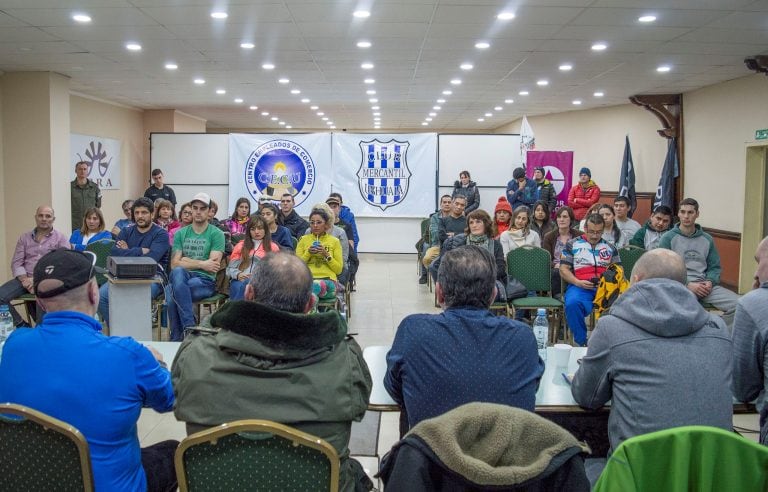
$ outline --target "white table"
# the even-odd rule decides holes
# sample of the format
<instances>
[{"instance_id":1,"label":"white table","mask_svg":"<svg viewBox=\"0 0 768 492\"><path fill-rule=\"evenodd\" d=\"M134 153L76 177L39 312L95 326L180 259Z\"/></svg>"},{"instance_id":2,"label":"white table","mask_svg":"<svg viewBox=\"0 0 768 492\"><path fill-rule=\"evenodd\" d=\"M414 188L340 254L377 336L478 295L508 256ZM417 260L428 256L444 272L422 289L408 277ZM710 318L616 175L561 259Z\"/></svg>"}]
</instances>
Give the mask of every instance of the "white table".
<instances>
[{"instance_id":1,"label":"white table","mask_svg":"<svg viewBox=\"0 0 768 492\"><path fill-rule=\"evenodd\" d=\"M152 347L162 354L163 360L168 366L170 368L181 343L182 342L168 342L150 341L138 340L141 344Z\"/></svg>"},{"instance_id":2,"label":"white table","mask_svg":"<svg viewBox=\"0 0 768 492\"><path fill-rule=\"evenodd\" d=\"M109 329L110 335L119 336L130 336L137 340L152 340L151 304L151 285L160 281L159 276L151 279L119 279L107 274L109 294Z\"/></svg>"}]
</instances>

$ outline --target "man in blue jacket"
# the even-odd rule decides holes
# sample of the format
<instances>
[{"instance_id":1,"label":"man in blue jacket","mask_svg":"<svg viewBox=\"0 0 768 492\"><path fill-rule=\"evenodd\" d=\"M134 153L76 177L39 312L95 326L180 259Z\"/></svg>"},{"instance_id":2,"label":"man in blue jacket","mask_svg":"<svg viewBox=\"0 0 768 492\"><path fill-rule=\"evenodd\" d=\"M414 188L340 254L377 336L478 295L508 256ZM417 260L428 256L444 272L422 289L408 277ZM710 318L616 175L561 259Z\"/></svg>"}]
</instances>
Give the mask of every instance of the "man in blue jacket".
<instances>
[{"instance_id":1,"label":"man in blue jacket","mask_svg":"<svg viewBox=\"0 0 768 492\"><path fill-rule=\"evenodd\" d=\"M159 412L171 412L175 401L170 374L158 352L140 344L129 337L108 337L101 334L101 325L94 318L99 299L98 285L94 277L96 256L91 253L65 249L58 249L40 258L34 270L34 288L37 300L47 313L42 323L33 329L17 328L6 341L0 362L0 401L15 403L40 411L77 428L88 442L96 490L113 491L175 490L176 484L173 457L178 441L165 441L141 450L136 425L143 406Z\"/></svg>"},{"instance_id":2,"label":"man in blue jacket","mask_svg":"<svg viewBox=\"0 0 768 492\"><path fill-rule=\"evenodd\" d=\"M532 211L532 207L538 198L537 184L535 180L526 177L524 168L520 167L513 170L513 179L508 182L507 187L507 198L513 210L522 205L528 206Z\"/></svg>"},{"instance_id":3,"label":"man in blue jacket","mask_svg":"<svg viewBox=\"0 0 768 492\"><path fill-rule=\"evenodd\" d=\"M166 268L168 264L170 246L168 233L161 227L153 223L152 218L154 205L151 199L143 197L136 200L132 207L132 214L135 225L121 229L115 244L110 252L111 256L137 257L144 256L150 257L158 263L158 270ZM105 324L109 324L109 283L104 283L99 290L100 300L98 307L98 312ZM152 283L151 288L151 298L154 299L162 293L163 287L161 283Z\"/></svg>"},{"instance_id":4,"label":"man in blue jacket","mask_svg":"<svg viewBox=\"0 0 768 492\"><path fill-rule=\"evenodd\" d=\"M341 194L335 192L328 195L331 197L337 197L341 205L341 211L339 217L342 221L347 223L352 227L354 238L354 248L356 252L358 249L359 237L354 214L349 207L343 204L343 200Z\"/></svg>"}]
</instances>

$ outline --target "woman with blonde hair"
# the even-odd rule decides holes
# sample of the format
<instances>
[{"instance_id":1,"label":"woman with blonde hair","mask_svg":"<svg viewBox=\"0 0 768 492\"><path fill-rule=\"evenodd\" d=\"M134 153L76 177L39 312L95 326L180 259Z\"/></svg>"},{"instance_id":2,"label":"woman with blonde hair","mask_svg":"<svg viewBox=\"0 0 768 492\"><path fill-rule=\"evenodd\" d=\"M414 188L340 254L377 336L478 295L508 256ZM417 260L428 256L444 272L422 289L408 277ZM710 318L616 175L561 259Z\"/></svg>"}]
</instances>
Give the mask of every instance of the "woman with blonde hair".
<instances>
[{"instance_id":1,"label":"woman with blonde hair","mask_svg":"<svg viewBox=\"0 0 768 492\"><path fill-rule=\"evenodd\" d=\"M104 240L111 240L112 236L111 232L105 230L105 223L102 212L98 208L92 207L86 210L82 222L81 228L73 231L69 241L73 249L80 251L84 251L88 244Z\"/></svg>"}]
</instances>

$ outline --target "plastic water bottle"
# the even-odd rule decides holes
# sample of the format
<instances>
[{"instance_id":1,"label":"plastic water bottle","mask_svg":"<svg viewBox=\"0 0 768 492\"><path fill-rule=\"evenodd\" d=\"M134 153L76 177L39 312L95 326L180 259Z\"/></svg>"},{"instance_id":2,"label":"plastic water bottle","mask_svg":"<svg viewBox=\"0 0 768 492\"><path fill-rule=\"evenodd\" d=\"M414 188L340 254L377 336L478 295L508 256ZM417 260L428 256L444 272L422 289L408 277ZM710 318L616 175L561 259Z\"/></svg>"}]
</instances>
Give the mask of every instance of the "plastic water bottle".
<instances>
[{"instance_id":1,"label":"plastic water bottle","mask_svg":"<svg viewBox=\"0 0 768 492\"><path fill-rule=\"evenodd\" d=\"M8 305L0 305L0 342L4 342L15 328L12 316L11 316Z\"/></svg>"},{"instance_id":2,"label":"plastic water bottle","mask_svg":"<svg viewBox=\"0 0 768 492\"><path fill-rule=\"evenodd\" d=\"M546 309L542 308L538 308L537 315L533 323L533 333L536 339L538 351L542 360L546 361L547 336L548 338L549 325L546 314Z\"/></svg>"}]
</instances>

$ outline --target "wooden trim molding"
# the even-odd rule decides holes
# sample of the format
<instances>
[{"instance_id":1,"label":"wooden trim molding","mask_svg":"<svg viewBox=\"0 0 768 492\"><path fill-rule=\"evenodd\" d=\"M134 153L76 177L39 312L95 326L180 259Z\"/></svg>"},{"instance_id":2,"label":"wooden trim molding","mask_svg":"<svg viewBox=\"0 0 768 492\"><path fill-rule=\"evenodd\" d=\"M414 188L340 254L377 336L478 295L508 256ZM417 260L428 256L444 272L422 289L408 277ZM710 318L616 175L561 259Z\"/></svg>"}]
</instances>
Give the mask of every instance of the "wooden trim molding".
<instances>
[{"instance_id":1,"label":"wooden trim molding","mask_svg":"<svg viewBox=\"0 0 768 492\"><path fill-rule=\"evenodd\" d=\"M741 241L741 233L711 228L703 227L702 229L709 234L714 238L719 238L728 240Z\"/></svg>"},{"instance_id":2,"label":"wooden trim molding","mask_svg":"<svg viewBox=\"0 0 768 492\"><path fill-rule=\"evenodd\" d=\"M654 94L652 95L638 95L632 96L628 99L634 104L643 107L654 114L660 121L663 127L662 130L658 130L659 135L665 138L681 137L681 116L682 94Z\"/></svg>"}]
</instances>

